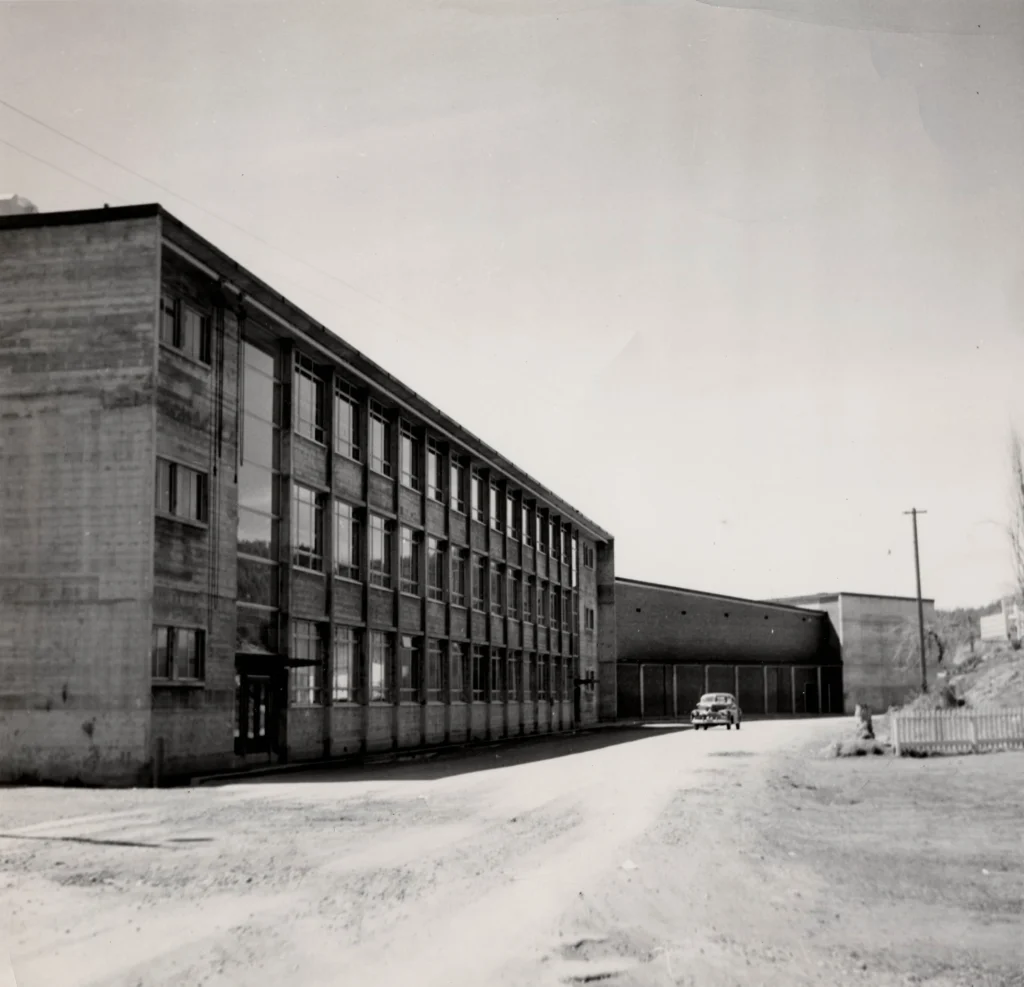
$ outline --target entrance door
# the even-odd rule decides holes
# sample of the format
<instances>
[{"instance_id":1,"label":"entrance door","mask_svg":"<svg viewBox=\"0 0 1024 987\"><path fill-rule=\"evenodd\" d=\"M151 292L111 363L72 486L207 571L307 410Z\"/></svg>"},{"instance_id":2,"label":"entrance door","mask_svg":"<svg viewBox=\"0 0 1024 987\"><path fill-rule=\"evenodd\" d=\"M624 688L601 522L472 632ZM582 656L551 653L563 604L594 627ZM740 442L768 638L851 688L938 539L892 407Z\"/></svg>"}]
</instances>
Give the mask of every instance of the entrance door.
<instances>
[{"instance_id":1,"label":"entrance door","mask_svg":"<svg viewBox=\"0 0 1024 987\"><path fill-rule=\"evenodd\" d=\"M273 750L276 724L276 713L271 677L267 675L242 674L236 674L237 715L235 733L236 751L241 754L268 753Z\"/></svg>"}]
</instances>

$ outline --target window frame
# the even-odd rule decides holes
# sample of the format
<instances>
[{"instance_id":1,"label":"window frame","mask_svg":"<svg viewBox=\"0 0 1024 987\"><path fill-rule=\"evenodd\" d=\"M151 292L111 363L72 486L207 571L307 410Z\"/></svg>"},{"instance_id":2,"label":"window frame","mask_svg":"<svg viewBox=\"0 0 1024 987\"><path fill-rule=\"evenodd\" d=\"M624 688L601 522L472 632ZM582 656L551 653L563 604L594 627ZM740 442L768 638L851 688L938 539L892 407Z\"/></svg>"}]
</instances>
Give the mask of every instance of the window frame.
<instances>
[{"instance_id":1,"label":"window frame","mask_svg":"<svg viewBox=\"0 0 1024 987\"><path fill-rule=\"evenodd\" d=\"M322 626L315 621L292 618L290 628L291 658L299 660L300 642L312 643L316 664L290 667L288 675L288 708L315 708L324 706L324 688L325 640ZM304 685L302 680L308 676L312 680ZM301 698L301 692L305 693L305 698Z\"/></svg>"},{"instance_id":2,"label":"window frame","mask_svg":"<svg viewBox=\"0 0 1024 987\"><path fill-rule=\"evenodd\" d=\"M504 499L500 490L497 482L492 480L488 486L488 503L489 523L491 530L500 534L504 533L505 527L502 517L501 505Z\"/></svg>"},{"instance_id":3,"label":"window frame","mask_svg":"<svg viewBox=\"0 0 1024 987\"><path fill-rule=\"evenodd\" d=\"M424 656L423 639L420 635L402 633L398 640L397 695L400 704L416 704L421 702L422 677L424 668ZM408 673L408 685L406 678Z\"/></svg>"},{"instance_id":4,"label":"window frame","mask_svg":"<svg viewBox=\"0 0 1024 987\"><path fill-rule=\"evenodd\" d=\"M484 491L485 480L480 470L476 468L470 468L470 519L479 523L487 524L485 513L484 500L485 496Z\"/></svg>"},{"instance_id":5,"label":"window frame","mask_svg":"<svg viewBox=\"0 0 1024 987\"><path fill-rule=\"evenodd\" d=\"M426 561L427 577L426 594L428 599L437 602L443 602L445 597L444 576L446 559L445 544L444 540L434 535L428 535L426 539Z\"/></svg>"},{"instance_id":6,"label":"window frame","mask_svg":"<svg viewBox=\"0 0 1024 987\"><path fill-rule=\"evenodd\" d=\"M423 482L421 475L420 458L418 454L420 441L412 424L402 419L399 424L399 482L405 488L418 492L422 492Z\"/></svg>"},{"instance_id":7,"label":"window frame","mask_svg":"<svg viewBox=\"0 0 1024 987\"><path fill-rule=\"evenodd\" d=\"M333 407L334 413L334 453L355 462L361 462L360 427L361 406L356 389L345 381L336 378L334 382ZM349 426L345 431L340 426L339 419L342 406L348 406ZM346 430L349 435L345 437Z\"/></svg>"},{"instance_id":8,"label":"window frame","mask_svg":"<svg viewBox=\"0 0 1024 987\"><path fill-rule=\"evenodd\" d=\"M450 583L449 592L451 605L463 608L467 607L468 584L470 580L469 570L470 564L470 554L466 548L452 546L449 552L449 565Z\"/></svg>"},{"instance_id":9,"label":"window frame","mask_svg":"<svg viewBox=\"0 0 1024 987\"><path fill-rule=\"evenodd\" d=\"M157 456L156 461L156 510L158 514L191 524L206 527L209 522L209 473L172 459ZM183 475L190 476L198 481L194 496L198 503L199 517L179 512L180 484Z\"/></svg>"},{"instance_id":10,"label":"window frame","mask_svg":"<svg viewBox=\"0 0 1024 987\"><path fill-rule=\"evenodd\" d=\"M470 696L472 702L485 702L487 698L489 667L486 646L473 644L471 648L471 669Z\"/></svg>"},{"instance_id":11,"label":"window frame","mask_svg":"<svg viewBox=\"0 0 1024 987\"><path fill-rule=\"evenodd\" d=\"M454 641L449 641L448 646L449 686L449 702L466 702L466 693L468 678L468 648L464 642Z\"/></svg>"},{"instance_id":12,"label":"window frame","mask_svg":"<svg viewBox=\"0 0 1024 987\"><path fill-rule=\"evenodd\" d=\"M487 612L487 589L489 576L486 556L471 553L470 569L471 585L471 610L478 612Z\"/></svg>"},{"instance_id":13,"label":"window frame","mask_svg":"<svg viewBox=\"0 0 1024 987\"><path fill-rule=\"evenodd\" d=\"M402 524L400 528L399 565L399 588L402 593L415 596L420 596L420 570L422 562L423 538L423 532ZM407 544L410 549L409 556L405 555Z\"/></svg>"},{"instance_id":14,"label":"window frame","mask_svg":"<svg viewBox=\"0 0 1024 987\"><path fill-rule=\"evenodd\" d=\"M502 571L503 567L491 560L488 569L488 578L490 590L489 603L489 610L492 615L500 616L504 614L506 574Z\"/></svg>"},{"instance_id":15,"label":"window frame","mask_svg":"<svg viewBox=\"0 0 1024 987\"><path fill-rule=\"evenodd\" d=\"M395 646L394 635L389 632L372 629L368 632L368 666L369 680L366 685L369 703L391 703L393 695L393 668L395 657ZM374 684L374 674L379 664L380 670L380 686Z\"/></svg>"},{"instance_id":16,"label":"window frame","mask_svg":"<svg viewBox=\"0 0 1024 987\"><path fill-rule=\"evenodd\" d=\"M152 625L151 638L150 675L153 682L158 684L205 685L207 632L203 626L156 623ZM185 674L178 674L178 666L179 634L192 635L195 652L195 675ZM163 670L169 674L158 674L157 665L157 639L160 632L164 633L166 640L163 650L165 654Z\"/></svg>"},{"instance_id":17,"label":"window frame","mask_svg":"<svg viewBox=\"0 0 1024 987\"><path fill-rule=\"evenodd\" d=\"M379 475L389 478L393 478L393 464L390 459L391 453L391 432L392 424L385 408L379 402L371 400L369 404L368 439L368 463L371 470ZM382 447L379 454L375 451L377 430L374 428L375 424L379 427L380 442Z\"/></svg>"},{"instance_id":18,"label":"window frame","mask_svg":"<svg viewBox=\"0 0 1024 987\"><path fill-rule=\"evenodd\" d=\"M466 465L458 456L452 456L449 466L449 505L450 509L462 515L467 515L466 486Z\"/></svg>"},{"instance_id":19,"label":"window frame","mask_svg":"<svg viewBox=\"0 0 1024 987\"><path fill-rule=\"evenodd\" d=\"M442 447L438 441L428 436L426 443L426 487L428 499L441 504L445 504L444 475L444 460ZM432 467L432 462L436 468L436 478Z\"/></svg>"},{"instance_id":20,"label":"window frame","mask_svg":"<svg viewBox=\"0 0 1024 987\"><path fill-rule=\"evenodd\" d=\"M506 600L509 618L517 620L521 619L522 603L521 574L511 566L507 566L507 577Z\"/></svg>"},{"instance_id":21,"label":"window frame","mask_svg":"<svg viewBox=\"0 0 1024 987\"><path fill-rule=\"evenodd\" d=\"M488 698L491 703L503 703L506 697L507 681L507 652L501 648L491 648L488 662L489 686Z\"/></svg>"},{"instance_id":22,"label":"window frame","mask_svg":"<svg viewBox=\"0 0 1024 987\"><path fill-rule=\"evenodd\" d=\"M532 510L523 498L521 502L521 537L523 545L533 548L533 540L531 520Z\"/></svg>"},{"instance_id":23,"label":"window frame","mask_svg":"<svg viewBox=\"0 0 1024 987\"><path fill-rule=\"evenodd\" d=\"M293 358L292 386L293 390L292 399L293 413L292 430L298 435L320 446L324 446L326 435L325 396L326 388L325 381L317 372L316 365L312 358L299 351L295 351ZM303 409L304 401L303 396L304 384L312 388L312 419L306 416Z\"/></svg>"},{"instance_id":24,"label":"window frame","mask_svg":"<svg viewBox=\"0 0 1024 987\"><path fill-rule=\"evenodd\" d=\"M388 590L393 589L394 577L392 557L395 521L371 512L368 519L368 582L372 586ZM380 567L375 566L374 549L379 534L381 552Z\"/></svg>"},{"instance_id":25,"label":"window frame","mask_svg":"<svg viewBox=\"0 0 1024 987\"><path fill-rule=\"evenodd\" d=\"M359 628L344 626L335 626L331 652L331 703L358 704L361 700L360 639L361 632ZM344 690L339 686L339 649L343 646L349 648L348 661L348 687Z\"/></svg>"},{"instance_id":26,"label":"window frame","mask_svg":"<svg viewBox=\"0 0 1024 987\"><path fill-rule=\"evenodd\" d=\"M432 638L428 641L426 649L425 680L426 702L442 702L448 689L447 679L449 668L448 648L443 640Z\"/></svg>"},{"instance_id":27,"label":"window frame","mask_svg":"<svg viewBox=\"0 0 1024 987\"><path fill-rule=\"evenodd\" d=\"M293 480L290 505L291 513L291 563L293 567L320 573L324 572L324 497L317 490ZM299 549L299 528L303 514L311 511L313 546L308 550ZM301 500L307 494L309 500Z\"/></svg>"},{"instance_id":28,"label":"window frame","mask_svg":"<svg viewBox=\"0 0 1024 987\"><path fill-rule=\"evenodd\" d=\"M163 289L161 294L158 336L160 345L166 347L190 360L209 368L212 363L211 349L212 331L212 322L210 310L189 299ZM199 319L198 347L186 346L185 318L186 311ZM171 329L169 340L165 331L167 310L165 306L169 301L171 308Z\"/></svg>"},{"instance_id":29,"label":"window frame","mask_svg":"<svg viewBox=\"0 0 1024 987\"><path fill-rule=\"evenodd\" d=\"M361 554L361 547L360 531L362 510L338 498L333 499L333 528L332 533L334 552L333 564L335 577L360 582ZM342 534L347 531L349 543L346 552L351 560L347 565L338 560L342 554L340 547L343 542Z\"/></svg>"}]
</instances>

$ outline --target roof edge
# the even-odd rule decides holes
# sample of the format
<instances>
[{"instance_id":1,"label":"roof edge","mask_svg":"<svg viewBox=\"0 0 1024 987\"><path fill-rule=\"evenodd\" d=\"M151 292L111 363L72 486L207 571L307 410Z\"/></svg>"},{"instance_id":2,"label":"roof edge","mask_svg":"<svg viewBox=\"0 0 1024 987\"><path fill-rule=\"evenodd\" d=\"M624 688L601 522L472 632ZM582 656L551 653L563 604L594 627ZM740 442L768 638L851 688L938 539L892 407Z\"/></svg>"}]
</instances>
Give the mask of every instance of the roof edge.
<instances>
[{"instance_id":1,"label":"roof edge","mask_svg":"<svg viewBox=\"0 0 1024 987\"><path fill-rule=\"evenodd\" d=\"M725 594L682 587L623 577L616 575L615 580L616 584L621 582L625 584L671 592L682 593L708 598L762 607L768 607L796 612L806 616L809 610L794 605L768 600L759 600L734 596ZM809 611L813 613L820 613L825 616L822 611Z\"/></svg>"},{"instance_id":2,"label":"roof edge","mask_svg":"<svg viewBox=\"0 0 1024 987\"><path fill-rule=\"evenodd\" d=\"M21 213L0 217L0 230L83 225L104 222L158 217L165 212L158 202L132 205L49 212Z\"/></svg>"},{"instance_id":3,"label":"roof edge","mask_svg":"<svg viewBox=\"0 0 1024 987\"><path fill-rule=\"evenodd\" d=\"M528 487L550 506L574 520L599 542L612 543L615 537L605 529L459 423L347 341L339 334L321 323L205 237L156 202L132 205L75 210L14 214L0 218L0 230L68 226L160 217L165 238L170 231L201 249L248 284L246 293L258 301L253 288L268 297L281 321L298 323L290 327L300 334L312 330L327 337L326 342L345 348L349 353L333 352L334 357L343 362L359 361L382 380L374 383L429 421L433 418L438 428L449 432L452 438L491 463L520 485Z\"/></svg>"},{"instance_id":4,"label":"roof edge","mask_svg":"<svg viewBox=\"0 0 1024 987\"><path fill-rule=\"evenodd\" d=\"M780 601L808 600L821 601L837 599L844 596L849 597L916 602L917 596L908 596L872 593L863 593L847 591L816 593L804 595L776 598ZM921 597L923 603L934 603L936 598L926 597Z\"/></svg>"}]
</instances>

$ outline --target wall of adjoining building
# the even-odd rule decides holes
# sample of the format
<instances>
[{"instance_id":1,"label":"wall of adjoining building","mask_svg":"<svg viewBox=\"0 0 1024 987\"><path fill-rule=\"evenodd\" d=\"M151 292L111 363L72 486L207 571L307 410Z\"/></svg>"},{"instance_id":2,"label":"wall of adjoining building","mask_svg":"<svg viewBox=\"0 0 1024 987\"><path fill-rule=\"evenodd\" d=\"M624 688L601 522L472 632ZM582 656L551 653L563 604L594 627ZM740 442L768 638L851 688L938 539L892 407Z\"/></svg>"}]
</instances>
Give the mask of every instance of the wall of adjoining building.
<instances>
[{"instance_id":1,"label":"wall of adjoining building","mask_svg":"<svg viewBox=\"0 0 1024 987\"><path fill-rule=\"evenodd\" d=\"M112 783L133 783L147 758L150 687L149 648L153 595L154 390L159 230L153 216L61 228L29 227L3 231L0 243L0 499L0 781L39 778L71 782L101 775Z\"/></svg>"},{"instance_id":2,"label":"wall of adjoining building","mask_svg":"<svg viewBox=\"0 0 1024 987\"><path fill-rule=\"evenodd\" d=\"M750 715L839 712L842 707L842 672L838 638L826 614L790 607L620 579L615 588L618 718L650 718L686 717L704 691L723 691L736 694L743 710Z\"/></svg>"}]
</instances>

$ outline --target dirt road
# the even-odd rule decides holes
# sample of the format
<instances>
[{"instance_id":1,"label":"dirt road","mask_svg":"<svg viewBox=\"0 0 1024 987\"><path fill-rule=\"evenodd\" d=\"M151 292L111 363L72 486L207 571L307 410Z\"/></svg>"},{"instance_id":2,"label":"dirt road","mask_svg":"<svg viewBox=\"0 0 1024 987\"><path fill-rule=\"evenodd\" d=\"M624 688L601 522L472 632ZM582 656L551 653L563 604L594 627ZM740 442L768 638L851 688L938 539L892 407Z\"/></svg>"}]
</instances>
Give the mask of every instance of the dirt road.
<instances>
[{"instance_id":1,"label":"dirt road","mask_svg":"<svg viewBox=\"0 0 1024 987\"><path fill-rule=\"evenodd\" d=\"M795 746L824 743L834 722L748 722L742 732L622 731L483 751L424 764L338 771L193 790L102 792L29 789L0 791L0 903L18 987L254 984L505 987L605 980L617 984L906 984L908 980L866 968L828 943L816 946L806 924L835 923L830 887L811 870L796 865L802 847L763 843L752 821L770 806L775 767ZM803 924L791 922L794 890L810 909Z\"/></svg>"}]
</instances>

